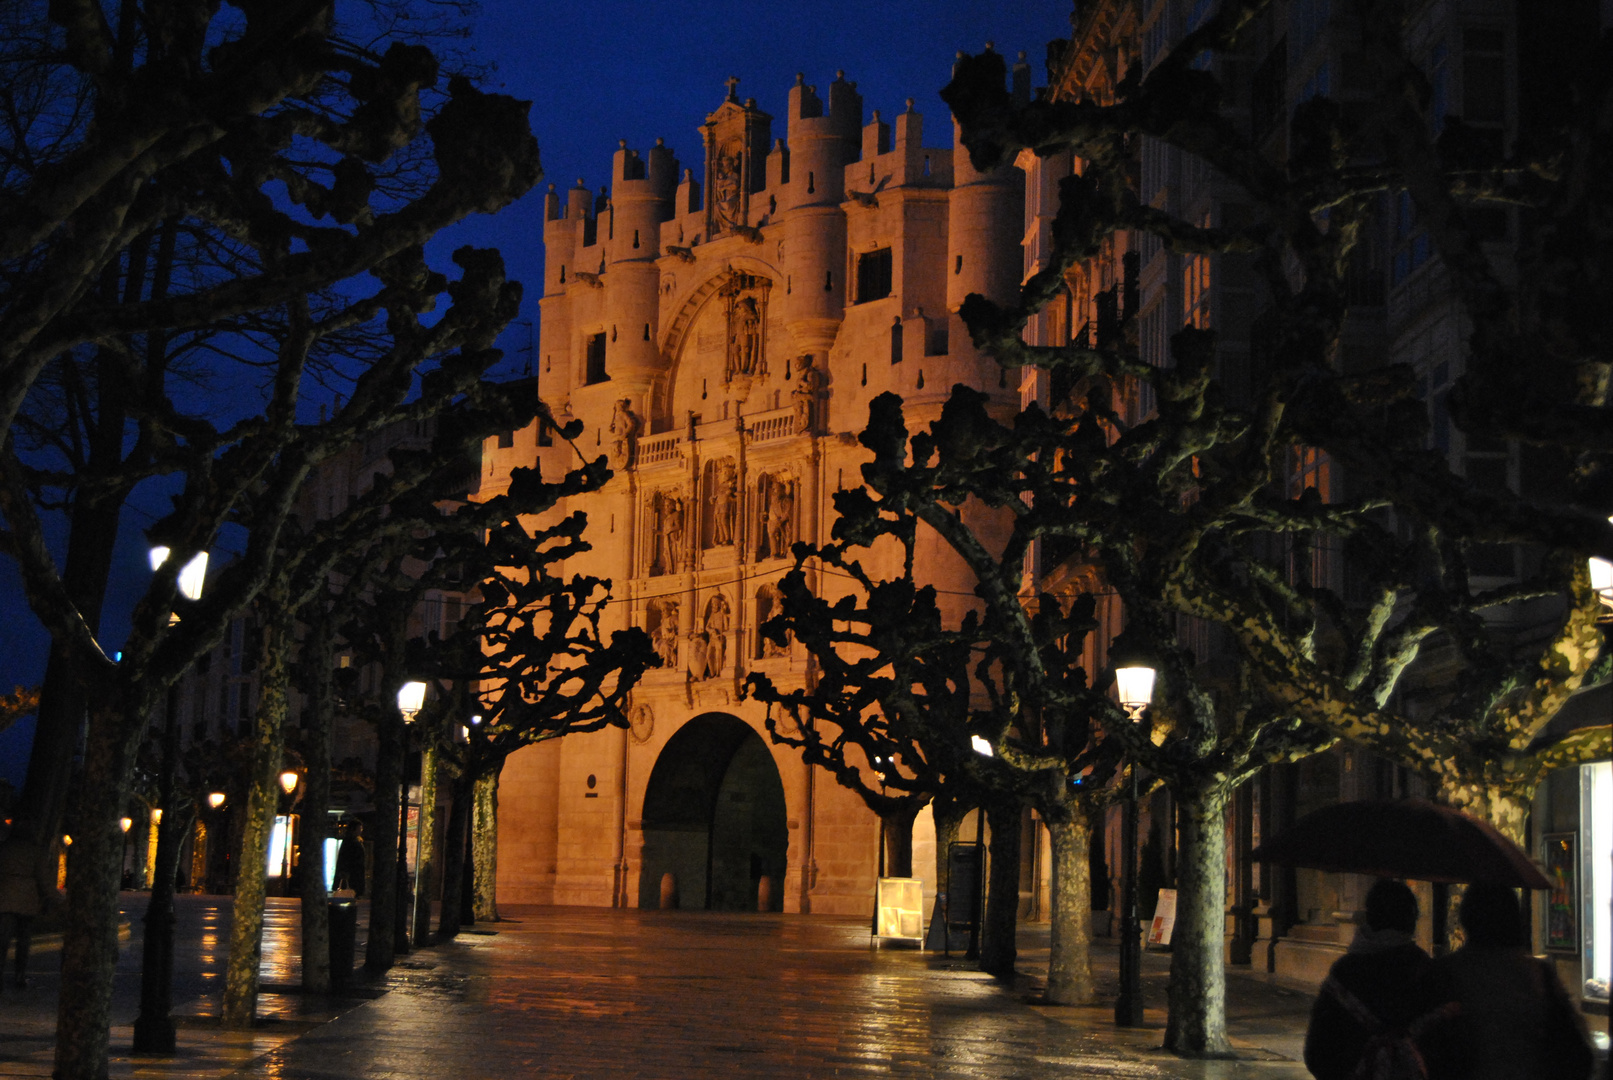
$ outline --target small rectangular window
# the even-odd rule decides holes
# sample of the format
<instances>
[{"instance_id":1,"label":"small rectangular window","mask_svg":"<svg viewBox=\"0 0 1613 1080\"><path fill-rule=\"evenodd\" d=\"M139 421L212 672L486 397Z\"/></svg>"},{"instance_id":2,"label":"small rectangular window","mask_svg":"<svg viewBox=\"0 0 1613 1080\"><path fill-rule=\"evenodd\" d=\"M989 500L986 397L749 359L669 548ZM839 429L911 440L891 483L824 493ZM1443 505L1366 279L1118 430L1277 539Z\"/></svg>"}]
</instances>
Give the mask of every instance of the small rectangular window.
<instances>
[{"instance_id":1,"label":"small rectangular window","mask_svg":"<svg viewBox=\"0 0 1613 1080\"><path fill-rule=\"evenodd\" d=\"M497 446L501 449L513 448L514 444L514 430L506 430L498 433L497 438Z\"/></svg>"},{"instance_id":2,"label":"small rectangular window","mask_svg":"<svg viewBox=\"0 0 1613 1080\"><path fill-rule=\"evenodd\" d=\"M608 377L606 373L606 333L600 332L589 337L587 342L585 384L593 384L606 381Z\"/></svg>"},{"instance_id":3,"label":"small rectangular window","mask_svg":"<svg viewBox=\"0 0 1613 1080\"><path fill-rule=\"evenodd\" d=\"M892 284L892 252L890 248L882 248L859 255L857 267L856 303L864 303L890 296Z\"/></svg>"}]
</instances>

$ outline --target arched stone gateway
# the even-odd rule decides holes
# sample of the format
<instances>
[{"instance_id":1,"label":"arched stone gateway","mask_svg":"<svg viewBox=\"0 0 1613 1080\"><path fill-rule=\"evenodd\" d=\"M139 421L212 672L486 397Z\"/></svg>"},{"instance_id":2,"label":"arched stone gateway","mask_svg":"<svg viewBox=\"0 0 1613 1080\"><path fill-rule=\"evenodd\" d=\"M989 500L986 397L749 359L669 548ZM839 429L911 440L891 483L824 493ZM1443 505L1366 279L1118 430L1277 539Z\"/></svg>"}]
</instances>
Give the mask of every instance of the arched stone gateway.
<instances>
[{"instance_id":1,"label":"arched stone gateway","mask_svg":"<svg viewBox=\"0 0 1613 1080\"><path fill-rule=\"evenodd\" d=\"M779 910L788 846L788 831L784 790L769 748L749 725L727 713L705 713L689 721L667 742L651 773L645 795L643 819L644 842L638 906L651 909L659 905L663 875L673 873L680 909L756 910L759 883L765 875L771 882L771 908Z\"/></svg>"}]
</instances>

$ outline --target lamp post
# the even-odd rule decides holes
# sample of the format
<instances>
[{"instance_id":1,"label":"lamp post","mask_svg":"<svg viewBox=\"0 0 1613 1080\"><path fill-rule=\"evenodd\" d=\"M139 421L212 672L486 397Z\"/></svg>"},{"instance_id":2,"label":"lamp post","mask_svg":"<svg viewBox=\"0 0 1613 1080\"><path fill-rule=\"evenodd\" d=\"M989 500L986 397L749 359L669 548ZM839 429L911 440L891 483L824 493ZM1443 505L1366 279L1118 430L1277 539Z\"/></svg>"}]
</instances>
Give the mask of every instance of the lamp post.
<instances>
[{"instance_id":1,"label":"lamp post","mask_svg":"<svg viewBox=\"0 0 1613 1080\"><path fill-rule=\"evenodd\" d=\"M986 898L986 849L984 840L985 820L985 807L983 802L975 810L977 817L976 839L975 843L977 860L973 917L971 921L969 944L965 953L965 959L978 961L980 954L980 933ZM975 753L988 758L995 756L994 746L981 735L971 735L971 748Z\"/></svg>"},{"instance_id":2,"label":"lamp post","mask_svg":"<svg viewBox=\"0 0 1613 1080\"><path fill-rule=\"evenodd\" d=\"M291 866L292 824L289 804L282 839L282 888L286 889L286 894L290 895L288 882ZM288 798L294 793L299 781L299 776L295 771L287 769L280 774L278 779L283 791Z\"/></svg>"},{"instance_id":3,"label":"lamp post","mask_svg":"<svg viewBox=\"0 0 1613 1080\"><path fill-rule=\"evenodd\" d=\"M400 779L400 798L396 879L397 911L394 927L394 950L401 953L411 951L412 905L406 864L407 846L407 821L409 780L406 767ZM397 705L406 727L412 724L423 707L427 684L421 681L407 681L400 687L397 696ZM407 743L404 756L407 762Z\"/></svg>"},{"instance_id":4,"label":"lamp post","mask_svg":"<svg viewBox=\"0 0 1613 1080\"><path fill-rule=\"evenodd\" d=\"M152 811L158 839L150 897L145 915L140 1011L134 1024L133 1049L141 1053L172 1053L176 1044L175 1027L170 1016L172 998L174 895L179 853L178 815L175 811L178 744L178 680L167 688L158 785L158 806ZM178 591L191 602L201 598L209 554L203 550L192 557L178 573ZM173 552L167 546L153 546L148 555L154 572L165 564ZM177 615L170 613L169 624L179 621Z\"/></svg>"},{"instance_id":5,"label":"lamp post","mask_svg":"<svg viewBox=\"0 0 1613 1080\"><path fill-rule=\"evenodd\" d=\"M1119 948L1120 984L1115 1006L1115 1021L1118 1026L1140 1026L1144 1021L1144 1004L1141 986L1141 946L1139 925L1137 876L1138 792L1137 767L1134 761L1130 768L1128 797L1122 820L1122 864L1123 892ZM1115 673L1119 702L1133 723L1139 723L1151 702L1156 672L1151 666L1133 665L1118 668Z\"/></svg>"}]
</instances>

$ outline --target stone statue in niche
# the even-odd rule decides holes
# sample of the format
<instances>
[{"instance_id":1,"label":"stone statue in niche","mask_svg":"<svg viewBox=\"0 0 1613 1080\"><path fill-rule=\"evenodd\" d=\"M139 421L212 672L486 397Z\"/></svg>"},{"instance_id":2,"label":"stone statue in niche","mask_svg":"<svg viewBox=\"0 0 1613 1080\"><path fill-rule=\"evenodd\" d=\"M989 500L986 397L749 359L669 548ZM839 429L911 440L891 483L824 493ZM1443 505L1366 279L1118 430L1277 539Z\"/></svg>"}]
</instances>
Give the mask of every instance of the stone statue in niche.
<instances>
[{"instance_id":1,"label":"stone statue in niche","mask_svg":"<svg viewBox=\"0 0 1613 1080\"><path fill-rule=\"evenodd\" d=\"M676 598L660 597L651 600L648 609L647 629L652 641L652 646L661 660L663 670L676 670L678 665L680 636L679 613L679 602Z\"/></svg>"},{"instance_id":2,"label":"stone statue in niche","mask_svg":"<svg viewBox=\"0 0 1613 1080\"><path fill-rule=\"evenodd\" d=\"M766 348L767 299L772 284L767 278L733 270L718 294L725 300L726 351L724 373L724 386L736 388L737 395L742 399L747 395L752 380L765 377L767 373Z\"/></svg>"},{"instance_id":3,"label":"stone statue in niche","mask_svg":"<svg viewBox=\"0 0 1613 1080\"><path fill-rule=\"evenodd\" d=\"M819 396L823 385L822 374L816 370L811 355L804 355L798 358L796 369L797 377L791 392L794 411L794 428L797 433L809 433L817 428Z\"/></svg>"},{"instance_id":4,"label":"stone statue in niche","mask_svg":"<svg viewBox=\"0 0 1613 1080\"><path fill-rule=\"evenodd\" d=\"M790 555L790 546L794 539L794 523L795 481L790 477L780 474L763 475L759 485L760 507L759 521L761 534L757 558L782 558Z\"/></svg>"},{"instance_id":5,"label":"stone statue in niche","mask_svg":"<svg viewBox=\"0 0 1613 1080\"><path fill-rule=\"evenodd\" d=\"M737 512L737 471L732 461L727 458L712 463L709 477L711 518L710 546L724 546L734 543Z\"/></svg>"},{"instance_id":6,"label":"stone statue in niche","mask_svg":"<svg viewBox=\"0 0 1613 1080\"><path fill-rule=\"evenodd\" d=\"M649 571L651 575L678 573L683 569L684 504L682 497L672 492L656 492L651 505L651 515L654 532L652 553Z\"/></svg>"},{"instance_id":7,"label":"stone statue in niche","mask_svg":"<svg viewBox=\"0 0 1613 1080\"><path fill-rule=\"evenodd\" d=\"M753 376L759 373L762 356L761 316L757 298L753 296L744 296L738 300L734 307L725 379L730 382L737 376Z\"/></svg>"},{"instance_id":8,"label":"stone statue in niche","mask_svg":"<svg viewBox=\"0 0 1613 1080\"><path fill-rule=\"evenodd\" d=\"M731 627L731 609L725 596L719 592L712 596L706 606L704 618L705 660L705 678L713 678L720 675L726 664L726 649L728 633Z\"/></svg>"},{"instance_id":9,"label":"stone statue in niche","mask_svg":"<svg viewBox=\"0 0 1613 1080\"><path fill-rule=\"evenodd\" d=\"M742 180L742 159L739 153L727 152L718 152L712 164L712 185L713 233L726 232L744 224L741 192Z\"/></svg>"},{"instance_id":10,"label":"stone statue in niche","mask_svg":"<svg viewBox=\"0 0 1613 1080\"><path fill-rule=\"evenodd\" d=\"M782 611L783 596L777 585L768 582L758 589L756 596L757 646L756 655L757 659L770 659L788 655L788 645L777 642L764 633L768 621L780 615Z\"/></svg>"},{"instance_id":11,"label":"stone statue in niche","mask_svg":"<svg viewBox=\"0 0 1613 1080\"><path fill-rule=\"evenodd\" d=\"M611 466L616 469L626 468L633 464L636 457L638 437L643 425L631 407L631 398L622 398L616 402L610 424L609 430L615 437L614 449L611 459Z\"/></svg>"}]
</instances>

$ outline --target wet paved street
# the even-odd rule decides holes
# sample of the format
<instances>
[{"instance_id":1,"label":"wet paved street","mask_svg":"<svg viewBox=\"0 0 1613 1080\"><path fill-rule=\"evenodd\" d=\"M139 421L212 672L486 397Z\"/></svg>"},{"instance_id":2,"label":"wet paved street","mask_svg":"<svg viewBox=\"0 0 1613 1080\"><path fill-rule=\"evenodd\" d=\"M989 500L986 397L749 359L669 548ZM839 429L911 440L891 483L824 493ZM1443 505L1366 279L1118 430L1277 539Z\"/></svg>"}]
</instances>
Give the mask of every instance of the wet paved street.
<instances>
[{"instance_id":1,"label":"wet paved street","mask_svg":"<svg viewBox=\"0 0 1613 1080\"><path fill-rule=\"evenodd\" d=\"M1159 1030L1143 1030L1118 1046L1107 1010L1030 1008L1031 985L1010 989L954 960L908 951L870 951L865 923L794 916L550 909L521 912L518 923L500 923L497 937L470 937L410 959L435 965L398 972L393 991L280 1048L237 1075L305 1080L430 1076L611 1078L920 1076L941 1078L1156 1077L1307 1077L1292 1061L1185 1063L1158 1052ZM1309 1007L1302 995L1292 995L1290 1013Z\"/></svg>"},{"instance_id":2,"label":"wet paved street","mask_svg":"<svg viewBox=\"0 0 1613 1080\"><path fill-rule=\"evenodd\" d=\"M1292 1080L1309 1075L1294 1061L1309 999L1249 978L1235 977L1231 1012L1242 1061L1184 1062L1158 1051L1164 1012L1150 1010L1148 1028L1118 1032L1107 1006L1083 1009L1038 1006L1035 972L1045 961L1045 927L1022 934L1021 977L1011 985L983 976L962 960L908 950L870 950L865 922L820 917L539 908L512 910L515 918L404 957L385 980L350 997L316 999L293 992L265 993L260 1010L272 1019L251 1033L225 1033L215 1026L228 910L223 898L181 897L176 999L181 1047L175 1058L132 1058L127 1052L138 990L139 921L144 894L129 894L134 934L123 950L118 979L113 1076L234 1077L282 1080L501 1078L857 1077L887 1074L944 1078L1098 1077ZM44 951L32 989L0 997L0 1076L49 1076L58 952ZM264 963L265 984L291 992L297 980L296 902L273 900ZM1162 1005L1165 956L1147 957L1149 1002ZM1112 1000L1114 951L1097 949L1103 1000Z\"/></svg>"}]
</instances>

